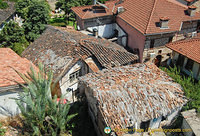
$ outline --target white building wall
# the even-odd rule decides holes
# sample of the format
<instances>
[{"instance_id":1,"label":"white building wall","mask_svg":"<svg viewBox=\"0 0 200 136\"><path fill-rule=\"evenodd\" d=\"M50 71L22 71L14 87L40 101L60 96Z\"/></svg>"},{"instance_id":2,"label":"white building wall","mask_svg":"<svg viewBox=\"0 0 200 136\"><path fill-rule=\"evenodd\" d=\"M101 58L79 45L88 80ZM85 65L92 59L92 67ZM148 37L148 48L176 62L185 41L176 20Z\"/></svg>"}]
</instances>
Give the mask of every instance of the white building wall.
<instances>
[{"instance_id":1,"label":"white building wall","mask_svg":"<svg viewBox=\"0 0 200 136\"><path fill-rule=\"evenodd\" d=\"M192 73L194 78L199 79L200 79L200 71L199 73L200 68L200 64L196 62L194 62L192 69ZM182 69L187 75L191 75L190 70L189 72L186 68L185 70L185 67L187 63L188 59L187 57L184 58L184 62L182 68ZM173 62L176 63L177 59L178 61L179 53L173 51Z\"/></svg>"},{"instance_id":2,"label":"white building wall","mask_svg":"<svg viewBox=\"0 0 200 136\"><path fill-rule=\"evenodd\" d=\"M193 70L192 68L193 76L198 79L198 73L200 66L200 64L195 62L194 61Z\"/></svg>"},{"instance_id":3,"label":"white building wall","mask_svg":"<svg viewBox=\"0 0 200 136\"><path fill-rule=\"evenodd\" d=\"M81 70L82 66L83 68L83 63L80 61L79 61L67 72L69 73L66 73L64 77L59 81L60 87L62 94L63 96L64 94L64 99L65 97L68 101L72 102L73 100L72 95L72 91L68 92L67 89L73 89L73 91L77 90L78 84L78 80L74 80L71 84L69 78L71 73L75 72L79 70Z\"/></svg>"},{"instance_id":4,"label":"white building wall","mask_svg":"<svg viewBox=\"0 0 200 136\"><path fill-rule=\"evenodd\" d=\"M98 31L98 35L101 37L105 38L109 38L113 37L114 33L115 35L115 30L118 30L118 37L122 37L118 39L119 44L125 47L127 43L127 38L126 33L122 30L124 29L122 29L115 23L111 24L107 24L98 26L90 27L87 28L87 30L91 31L92 33L94 28L96 28Z\"/></svg>"},{"instance_id":5,"label":"white building wall","mask_svg":"<svg viewBox=\"0 0 200 136\"><path fill-rule=\"evenodd\" d=\"M149 128L154 129L159 128L162 118L162 116L159 116L161 117L151 120L150 123Z\"/></svg>"},{"instance_id":6,"label":"white building wall","mask_svg":"<svg viewBox=\"0 0 200 136\"><path fill-rule=\"evenodd\" d=\"M92 27L88 27L87 29L92 32L95 27L98 31L98 34L100 37L109 38L113 36L114 35L114 31L115 27L114 24L107 24L105 25L96 26Z\"/></svg>"},{"instance_id":7,"label":"white building wall","mask_svg":"<svg viewBox=\"0 0 200 136\"><path fill-rule=\"evenodd\" d=\"M121 26L120 28L118 24L115 24L115 29L118 30L118 37L122 37L122 39L117 39L120 40L121 40L121 44L124 48L127 44L127 35L123 29L121 29ZM119 40L118 42L120 42ZM123 36L124 36L124 37L123 38Z\"/></svg>"},{"instance_id":8,"label":"white building wall","mask_svg":"<svg viewBox=\"0 0 200 136\"><path fill-rule=\"evenodd\" d=\"M167 116L167 119L170 123L176 116L177 114L178 116L179 108L178 110L174 110L172 113Z\"/></svg>"},{"instance_id":9,"label":"white building wall","mask_svg":"<svg viewBox=\"0 0 200 136\"><path fill-rule=\"evenodd\" d=\"M0 118L6 117L8 116L12 116L16 115L20 113L20 110L15 101L16 100L11 99L13 98L17 98L19 97L18 92L18 91L22 91L22 89L16 89L15 91L17 92L13 92L9 91L1 93L0 91Z\"/></svg>"}]
</instances>

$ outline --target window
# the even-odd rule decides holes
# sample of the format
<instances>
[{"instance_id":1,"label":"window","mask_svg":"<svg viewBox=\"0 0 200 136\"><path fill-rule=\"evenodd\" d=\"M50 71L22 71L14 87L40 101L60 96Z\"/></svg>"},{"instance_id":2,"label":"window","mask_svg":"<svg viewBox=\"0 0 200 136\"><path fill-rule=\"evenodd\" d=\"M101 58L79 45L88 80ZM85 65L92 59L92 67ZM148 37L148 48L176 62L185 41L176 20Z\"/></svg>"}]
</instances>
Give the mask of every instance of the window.
<instances>
[{"instance_id":1,"label":"window","mask_svg":"<svg viewBox=\"0 0 200 136\"><path fill-rule=\"evenodd\" d=\"M194 62L193 60L189 59L188 58L187 63L185 67L188 71L192 71L193 66Z\"/></svg>"},{"instance_id":2,"label":"window","mask_svg":"<svg viewBox=\"0 0 200 136\"><path fill-rule=\"evenodd\" d=\"M80 74L80 70L76 71L70 74L69 78L70 82L71 83L76 80L78 79L76 78L78 78Z\"/></svg>"},{"instance_id":3,"label":"window","mask_svg":"<svg viewBox=\"0 0 200 136\"><path fill-rule=\"evenodd\" d=\"M168 40L169 43L172 42L173 38L174 37L169 37L169 42Z\"/></svg>"},{"instance_id":4,"label":"window","mask_svg":"<svg viewBox=\"0 0 200 136\"><path fill-rule=\"evenodd\" d=\"M155 40L153 40L155 39L151 40L150 44L150 48L153 48L154 46L154 44Z\"/></svg>"},{"instance_id":5,"label":"window","mask_svg":"<svg viewBox=\"0 0 200 136\"><path fill-rule=\"evenodd\" d=\"M178 59L176 63L178 66L182 67L184 62L184 56L181 54L179 54Z\"/></svg>"},{"instance_id":6,"label":"window","mask_svg":"<svg viewBox=\"0 0 200 136\"><path fill-rule=\"evenodd\" d=\"M140 128L144 130L144 132L148 130L150 123L150 121L145 121L147 122L141 122L140 127Z\"/></svg>"}]
</instances>

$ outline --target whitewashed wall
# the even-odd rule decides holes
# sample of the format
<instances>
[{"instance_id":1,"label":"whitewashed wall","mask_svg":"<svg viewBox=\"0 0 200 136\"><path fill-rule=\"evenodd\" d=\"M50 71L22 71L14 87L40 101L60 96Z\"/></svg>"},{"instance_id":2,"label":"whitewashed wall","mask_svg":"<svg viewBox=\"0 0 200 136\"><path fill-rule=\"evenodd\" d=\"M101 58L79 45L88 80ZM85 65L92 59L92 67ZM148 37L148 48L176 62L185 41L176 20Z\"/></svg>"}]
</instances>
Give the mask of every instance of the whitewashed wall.
<instances>
[{"instance_id":1,"label":"whitewashed wall","mask_svg":"<svg viewBox=\"0 0 200 136\"><path fill-rule=\"evenodd\" d=\"M150 121L150 123L149 128L154 129L159 128L162 118L162 116L159 117Z\"/></svg>"},{"instance_id":2,"label":"whitewashed wall","mask_svg":"<svg viewBox=\"0 0 200 136\"><path fill-rule=\"evenodd\" d=\"M92 32L95 27L98 31L98 35L105 38L109 38L113 36L114 35L114 31L115 27L114 25L116 24L108 24L104 25L96 26L92 27L88 27L87 29Z\"/></svg>"},{"instance_id":3,"label":"whitewashed wall","mask_svg":"<svg viewBox=\"0 0 200 136\"><path fill-rule=\"evenodd\" d=\"M78 84L78 80L73 81L75 82L70 83L69 77L71 73L75 72L75 71L79 70L83 67L83 63L80 61L78 61L65 75L59 82L62 94L62 96L63 94L65 98L71 102L73 101L72 95L72 91L68 92L67 90L68 88L73 89L73 91L77 90Z\"/></svg>"},{"instance_id":4,"label":"whitewashed wall","mask_svg":"<svg viewBox=\"0 0 200 136\"><path fill-rule=\"evenodd\" d=\"M192 73L194 78L199 79L200 79L200 74L199 70L200 68L200 64L196 62L194 62L192 69ZM186 63L187 65L188 58L186 57L184 58L184 62L182 68L182 69L187 75L191 75L191 72L186 69L185 70ZM179 53L175 52L173 52L173 62L176 63L178 59L179 55Z\"/></svg>"},{"instance_id":5,"label":"whitewashed wall","mask_svg":"<svg viewBox=\"0 0 200 136\"><path fill-rule=\"evenodd\" d=\"M121 26L120 28L118 24L115 24L115 29L118 30L118 37L125 36L126 34L126 37L122 37L122 39L119 38L118 40L118 44L122 45L124 48L127 44L127 35L123 29L121 29Z\"/></svg>"},{"instance_id":6,"label":"whitewashed wall","mask_svg":"<svg viewBox=\"0 0 200 136\"><path fill-rule=\"evenodd\" d=\"M12 98L18 98L19 95L18 95L18 91L22 91L22 89L18 89L14 90L17 91L17 92L13 92L9 91L1 93L0 91L0 117L12 116L16 115L20 113L20 110L17 105L15 101L16 100L10 99Z\"/></svg>"}]
</instances>

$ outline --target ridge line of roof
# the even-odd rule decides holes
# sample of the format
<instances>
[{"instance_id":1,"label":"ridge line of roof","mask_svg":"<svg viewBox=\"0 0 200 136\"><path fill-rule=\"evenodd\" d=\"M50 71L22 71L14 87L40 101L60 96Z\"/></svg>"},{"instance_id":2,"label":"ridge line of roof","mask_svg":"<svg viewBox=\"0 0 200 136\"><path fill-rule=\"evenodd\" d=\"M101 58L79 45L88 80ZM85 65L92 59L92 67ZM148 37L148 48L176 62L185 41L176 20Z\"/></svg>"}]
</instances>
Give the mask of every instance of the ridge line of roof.
<instances>
[{"instance_id":1,"label":"ridge line of roof","mask_svg":"<svg viewBox=\"0 0 200 136\"><path fill-rule=\"evenodd\" d=\"M165 0L168 2L174 4L183 8L188 9L186 8L188 7L183 4L179 2L171 0Z\"/></svg>"},{"instance_id":2,"label":"ridge line of roof","mask_svg":"<svg viewBox=\"0 0 200 136\"><path fill-rule=\"evenodd\" d=\"M148 26L150 25L150 21L153 15L153 11L154 12L157 1L158 0L154 0L154 4L152 8L150 16L148 20L148 24L147 25L144 33L146 34L147 32Z\"/></svg>"},{"instance_id":3,"label":"ridge line of roof","mask_svg":"<svg viewBox=\"0 0 200 136\"><path fill-rule=\"evenodd\" d=\"M196 41L200 41L200 38L197 37L195 38L183 40L178 41L166 44L167 47L171 45L173 45L183 43L188 43Z\"/></svg>"}]
</instances>

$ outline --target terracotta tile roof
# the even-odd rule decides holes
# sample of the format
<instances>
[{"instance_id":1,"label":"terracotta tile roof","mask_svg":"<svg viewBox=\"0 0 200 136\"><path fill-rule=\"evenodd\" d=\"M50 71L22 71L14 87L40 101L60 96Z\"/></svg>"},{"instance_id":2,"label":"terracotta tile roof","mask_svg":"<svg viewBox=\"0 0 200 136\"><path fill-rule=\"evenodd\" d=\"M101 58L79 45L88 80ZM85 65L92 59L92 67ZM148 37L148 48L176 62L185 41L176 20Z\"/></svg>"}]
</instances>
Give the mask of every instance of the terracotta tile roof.
<instances>
[{"instance_id":1,"label":"terracotta tile roof","mask_svg":"<svg viewBox=\"0 0 200 136\"><path fill-rule=\"evenodd\" d=\"M83 6L75 7L71 8L73 12L74 11L80 18L84 19L87 19L92 18L106 16L113 15L112 11L113 9L113 7L115 3L115 1L108 1L110 2L106 2L105 4L109 9L101 7L103 6L97 5L91 5Z\"/></svg>"},{"instance_id":2,"label":"terracotta tile roof","mask_svg":"<svg viewBox=\"0 0 200 136\"><path fill-rule=\"evenodd\" d=\"M13 2L7 2L9 6L8 8L4 9L0 9L0 24L1 26L2 22L7 20L15 11L15 6L14 8L15 3Z\"/></svg>"},{"instance_id":3,"label":"terracotta tile roof","mask_svg":"<svg viewBox=\"0 0 200 136\"><path fill-rule=\"evenodd\" d=\"M138 56L128 52L122 47L119 45L111 42L107 40L94 38L94 37L83 34L77 31L64 28L60 28L56 27L48 26L44 33L27 48L21 55L32 61L35 65L40 61L47 66L51 66L53 70L55 78L56 77L66 72L79 60L83 60L89 57L95 57L101 65L103 67L109 67L119 65L123 65L134 62L138 59Z\"/></svg>"},{"instance_id":4,"label":"terracotta tile roof","mask_svg":"<svg viewBox=\"0 0 200 136\"><path fill-rule=\"evenodd\" d=\"M200 37L195 38L186 40L179 41L168 44L166 46L174 51L175 51L195 61L196 62L200 63Z\"/></svg>"},{"instance_id":5,"label":"terracotta tile roof","mask_svg":"<svg viewBox=\"0 0 200 136\"><path fill-rule=\"evenodd\" d=\"M195 0L184 0L188 2L193 2Z\"/></svg>"},{"instance_id":6,"label":"terracotta tile roof","mask_svg":"<svg viewBox=\"0 0 200 136\"><path fill-rule=\"evenodd\" d=\"M80 84L83 84L89 88L89 91L91 88L91 95L89 94L92 100L97 100L98 105L97 105L100 110L106 125L110 126L112 130L116 128L126 128L136 123L144 122L161 116L165 116L171 113L174 109L181 108L187 101L181 86L173 81L166 73L162 71L153 64L151 63L139 64L139 63L132 66L128 65L128 66L115 67L110 69L105 69L96 73L90 73L80 78ZM133 120L130 122L129 120Z\"/></svg>"},{"instance_id":7,"label":"terracotta tile roof","mask_svg":"<svg viewBox=\"0 0 200 136\"><path fill-rule=\"evenodd\" d=\"M141 32L145 34L158 33L165 32L176 31L180 30L181 22L185 21L196 20L200 20L200 14L198 13L193 17L191 17L184 12L187 10L187 6L184 5L174 0L144 0L140 1L136 0L125 0L125 2L121 4L126 10L126 11L118 15L118 16L129 24L134 27ZM160 29L157 25L161 16L162 17L166 16L170 18L169 23L169 29Z\"/></svg>"},{"instance_id":8,"label":"terracotta tile roof","mask_svg":"<svg viewBox=\"0 0 200 136\"><path fill-rule=\"evenodd\" d=\"M144 34L159 33L166 32L177 31L180 29L182 21L199 20L200 20L200 13L196 13L196 15L192 17L186 14L186 9L187 11L188 7L180 3L175 0L123 0L125 1L115 7L114 10L111 8L108 11L107 8L105 13L96 13L94 14L92 10L88 10L88 11L85 9L91 9L93 5L91 5L84 7L76 7L71 9L82 19L91 18L103 16L112 15L111 9L116 13L117 9L117 7L121 7L125 8L125 11L116 16L122 19L130 25L132 26ZM160 29L159 24L160 18L166 16L170 19L169 22L169 29ZM115 1L109 1L106 3L112 8L116 2L117 2L117 0Z\"/></svg>"},{"instance_id":9,"label":"terracotta tile roof","mask_svg":"<svg viewBox=\"0 0 200 136\"><path fill-rule=\"evenodd\" d=\"M16 85L18 84L15 82L21 83L25 83L23 79L17 74L15 70L16 70L21 73L25 74L30 70L31 64L37 71L37 69L30 61L25 58L22 58L9 48L0 48L0 87L4 87Z\"/></svg>"}]
</instances>

